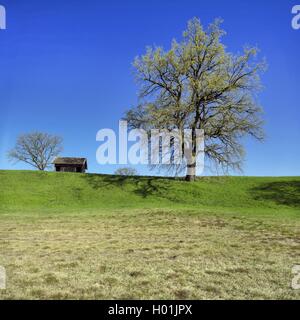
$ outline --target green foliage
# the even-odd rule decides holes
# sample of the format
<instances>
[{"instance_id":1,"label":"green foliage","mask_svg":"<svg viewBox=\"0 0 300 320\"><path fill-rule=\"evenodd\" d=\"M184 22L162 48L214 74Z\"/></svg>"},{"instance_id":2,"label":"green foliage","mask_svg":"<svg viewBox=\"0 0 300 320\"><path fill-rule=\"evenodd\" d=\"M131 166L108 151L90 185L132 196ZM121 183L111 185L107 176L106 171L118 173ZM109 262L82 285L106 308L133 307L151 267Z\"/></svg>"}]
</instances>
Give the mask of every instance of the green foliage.
<instances>
[{"instance_id":1,"label":"green foliage","mask_svg":"<svg viewBox=\"0 0 300 320\"><path fill-rule=\"evenodd\" d=\"M241 139L249 135L260 140L263 140L262 119L262 110L257 101L256 94L260 86L260 74L265 68L265 63L256 60L257 48L253 47L245 47L244 52L236 55L226 51L226 47L221 40L225 33L220 27L221 20L217 20L205 30L197 18L190 20L181 42L173 41L170 50L166 51L160 47L148 48L146 54L135 59L136 79L140 86L140 103L138 107L127 112L126 118L132 128L143 128L147 130L152 128L174 130L190 129L194 131L198 129L203 129L205 133L205 152L207 160L220 166L225 170L229 168L240 169L243 159L244 151ZM195 138L193 138L193 151L195 156L197 151Z\"/></svg>"}]
</instances>

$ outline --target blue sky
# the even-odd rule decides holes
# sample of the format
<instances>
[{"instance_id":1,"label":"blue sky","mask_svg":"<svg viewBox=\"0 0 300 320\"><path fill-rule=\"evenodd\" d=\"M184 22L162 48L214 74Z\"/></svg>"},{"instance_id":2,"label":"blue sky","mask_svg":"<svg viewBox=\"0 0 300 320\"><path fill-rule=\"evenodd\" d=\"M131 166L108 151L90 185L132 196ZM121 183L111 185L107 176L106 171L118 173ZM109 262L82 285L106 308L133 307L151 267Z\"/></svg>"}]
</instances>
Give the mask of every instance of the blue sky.
<instances>
[{"instance_id":1,"label":"blue sky","mask_svg":"<svg viewBox=\"0 0 300 320\"><path fill-rule=\"evenodd\" d=\"M244 175L300 175L300 127L299 123L300 109L300 31L291 28L292 7L300 1L278 0L269 1L247 0L210 0L119 1L113 0L109 1L9 0L0 0L0 4L7 8L7 30L0 30L0 169L30 169L26 164L13 165L6 160L6 152L13 146L18 134L38 130L64 136L64 156L83 156L88 158L90 172L109 173L115 170L116 166L102 166L96 163L95 154L99 143L95 141L96 132L103 128L117 129L118 121L127 109L136 104L137 87L134 82L133 71L131 64L135 56L143 53L147 45L161 45L168 49L172 38L180 38L188 20L197 15L205 26L218 16L224 19L223 28L228 32L223 41L230 52L239 52L245 44L257 45L261 50L261 56L267 59L269 69L262 79L265 88L258 98L265 111L266 141L262 144L256 141L245 140L247 155L244 171ZM139 168L139 173L147 173L147 168Z\"/></svg>"}]
</instances>

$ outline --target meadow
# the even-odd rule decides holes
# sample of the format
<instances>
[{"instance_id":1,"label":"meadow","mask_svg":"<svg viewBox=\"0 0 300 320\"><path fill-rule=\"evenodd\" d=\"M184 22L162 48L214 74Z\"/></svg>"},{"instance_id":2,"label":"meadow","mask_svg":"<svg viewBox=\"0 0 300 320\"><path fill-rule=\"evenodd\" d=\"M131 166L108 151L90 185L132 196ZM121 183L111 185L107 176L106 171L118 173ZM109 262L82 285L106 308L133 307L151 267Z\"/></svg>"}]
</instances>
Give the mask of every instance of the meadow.
<instances>
[{"instance_id":1,"label":"meadow","mask_svg":"<svg viewBox=\"0 0 300 320\"><path fill-rule=\"evenodd\" d=\"M127 177L103 175L24 171L0 171L0 265L6 268L7 277L6 290L0 290L0 299L300 299L300 291L291 288L293 265L300 264L300 177L204 177L191 184L178 179L147 177Z\"/></svg>"}]
</instances>

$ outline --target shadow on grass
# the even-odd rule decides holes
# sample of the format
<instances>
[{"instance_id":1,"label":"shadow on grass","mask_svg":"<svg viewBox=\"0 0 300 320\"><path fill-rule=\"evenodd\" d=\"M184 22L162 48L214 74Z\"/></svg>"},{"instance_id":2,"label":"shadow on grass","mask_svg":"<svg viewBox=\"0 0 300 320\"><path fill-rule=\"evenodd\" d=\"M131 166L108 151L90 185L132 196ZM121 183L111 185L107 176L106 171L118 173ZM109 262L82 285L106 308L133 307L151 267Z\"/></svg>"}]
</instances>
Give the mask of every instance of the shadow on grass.
<instances>
[{"instance_id":1,"label":"shadow on grass","mask_svg":"<svg viewBox=\"0 0 300 320\"><path fill-rule=\"evenodd\" d=\"M136 181L136 188L134 191L134 193L144 198L148 196L154 195L162 197L162 196L166 195L166 192L168 188L166 182L162 182L162 180L159 180L155 178L143 178L145 179Z\"/></svg>"},{"instance_id":2,"label":"shadow on grass","mask_svg":"<svg viewBox=\"0 0 300 320\"><path fill-rule=\"evenodd\" d=\"M82 176L88 183L93 189L100 189L112 187L112 186L126 190L127 188L137 195L143 198L150 196L160 196L162 197L165 193L169 186L169 182L172 178L148 177L132 176L110 175L87 174Z\"/></svg>"},{"instance_id":3,"label":"shadow on grass","mask_svg":"<svg viewBox=\"0 0 300 320\"><path fill-rule=\"evenodd\" d=\"M300 181L280 181L276 182L265 183L252 189L251 192L255 200L270 200L276 203L276 204L285 205L293 207L300 207Z\"/></svg>"}]
</instances>

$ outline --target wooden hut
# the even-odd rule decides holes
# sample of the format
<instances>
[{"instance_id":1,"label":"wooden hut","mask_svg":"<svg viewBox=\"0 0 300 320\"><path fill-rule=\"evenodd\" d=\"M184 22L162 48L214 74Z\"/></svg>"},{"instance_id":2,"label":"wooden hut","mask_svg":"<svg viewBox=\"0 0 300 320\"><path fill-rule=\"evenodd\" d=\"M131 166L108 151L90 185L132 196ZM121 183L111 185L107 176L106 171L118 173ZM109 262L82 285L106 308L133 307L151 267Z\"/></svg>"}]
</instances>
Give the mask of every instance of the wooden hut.
<instances>
[{"instance_id":1,"label":"wooden hut","mask_svg":"<svg viewBox=\"0 0 300 320\"><path fill-rule=\"evenodd\" d=\"M55 169L56 172L73 172L84 173L88 169L87 164L87 159L85 158L62 157L61 157L57 157L53 162Z\"/></svg>"}]
</instances>

